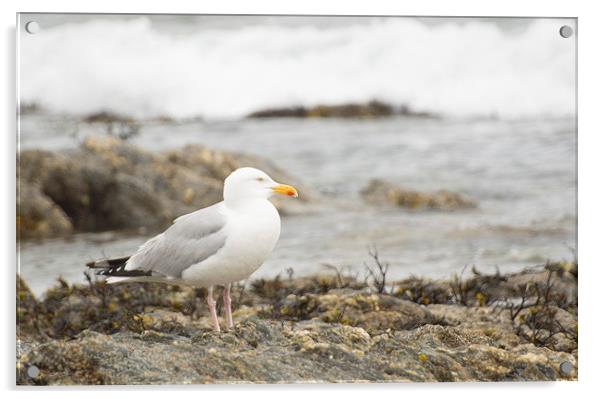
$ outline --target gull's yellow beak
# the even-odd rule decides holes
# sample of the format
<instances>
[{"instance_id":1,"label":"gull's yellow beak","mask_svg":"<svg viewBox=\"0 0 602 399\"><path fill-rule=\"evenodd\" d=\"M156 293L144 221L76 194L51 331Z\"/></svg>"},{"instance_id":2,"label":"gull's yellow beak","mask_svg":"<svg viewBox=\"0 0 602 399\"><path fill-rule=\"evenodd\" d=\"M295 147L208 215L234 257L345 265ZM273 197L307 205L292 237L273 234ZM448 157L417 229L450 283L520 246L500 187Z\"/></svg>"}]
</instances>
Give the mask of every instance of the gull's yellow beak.
<instances>
[{"instance_id":1,"label":"gull's yellow beak","mask_svg":"<svg viewBox=\"0 0 602 399\"><path fill-rule=\"evenodd\" d=\"M275 193L289 196L294 197L298 197L298 193L296 189L293 186L281 184L279 184L271 189Z\"/></svg>"}]
</instances>

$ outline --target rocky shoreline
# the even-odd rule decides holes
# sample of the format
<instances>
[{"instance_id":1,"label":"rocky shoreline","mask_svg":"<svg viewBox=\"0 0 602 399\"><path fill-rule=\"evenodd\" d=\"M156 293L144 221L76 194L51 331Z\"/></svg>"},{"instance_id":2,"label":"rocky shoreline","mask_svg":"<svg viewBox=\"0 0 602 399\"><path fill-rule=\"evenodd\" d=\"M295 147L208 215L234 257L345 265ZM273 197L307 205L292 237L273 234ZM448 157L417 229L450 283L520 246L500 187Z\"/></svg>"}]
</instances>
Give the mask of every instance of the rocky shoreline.
<instances>
[{"instance_id":1,"label":"rocky shoreline","mask_svg":"<svg viewBox=\"0 0 602 399\"><path fill-rule=\"evenodd\" d=\"M268 118L343 118L350 119L383 118L397 116L403 117L426 118L436 118L437 115L429 112L415 111L406 105L396 106L376 100L373 100L366 103L328 104L321 104L309 107L300 106L280 108L269 108L256 111L249 114L246 118L253 118L257 119Z\"/></svg>"},{"instance_id":2,"label":"rocky shoreline","mask_svg":"<svg viewBox=\"0 0 602 399\"><path fill-rule=\"evenodd\" d=\"M282 213L298 211L316 195L302 183L268 161L251 155L212 150L199 145L188 145L180 149L161 152L150 152L135 146L125 140L110 136L90 136L84 140L78 148L60 151L28 150L19 153L17 196L17 229L19 239L58 237L78 232L135 229L143 228L158 230L166 227L178 216L213 204L222 200L223 180L235 169L245 166L257 167L265 171L276 180L295 185L302 194L298 201L280 202L274 199L276 205Z\"/></svg>"},{"instance_id":3,"label":"rocky shoreline","mask_svg":"<svg viewBox=\"0 0 602 399\"><path fill-rule=\"evenodd\" d=\"M527 269L519 273L486 275L474 269L471 276L457 276L448 280L429 280L416 277L389 283L381 261L375 256L373 265L363 282L334 269L331 275L296 278L291 271L288 276L256 280L234 287L233 303L236 326L235 330L216 333L210 329L202 290L153 284L108 285L91 279L88 285L70 285L62 281L40 299L35 298L20 278L17 284L17 384L23 385L124 384L188 384L244 382L263 383L299 382L508 381L571 380L577 379L577 264L564 262L547 264Z\"/></svg>"},{"instance_id":4,"label":"rocky shoreline","mask_svg":"<svg viewBox=\"0 0 602 399\"><path fill-rule=\"evenodd\" d=\"M40 150L24 150L18 155L17 220L18 239L36 239L62 237L81 232L124 231L153 232L166 228L176 217L213 204L222 200L223 180L235 169L246 166L258 167L278 181L294 185L301 195L294 201L272 198L281 215L298 214L309 211L311 207L327 201L326 197L266 159L246 154L215 150L200 145L190 144L178 149L154 152L140 148L123 139L110 135L86 137L77 148L54 151ZM381 179L372 179L360 194L365 203L374 206L390 206L415 211L451 211L477 208L477 202L459 193L441 190L432 193L415 191Z\"/></svg>"}]
</instances>

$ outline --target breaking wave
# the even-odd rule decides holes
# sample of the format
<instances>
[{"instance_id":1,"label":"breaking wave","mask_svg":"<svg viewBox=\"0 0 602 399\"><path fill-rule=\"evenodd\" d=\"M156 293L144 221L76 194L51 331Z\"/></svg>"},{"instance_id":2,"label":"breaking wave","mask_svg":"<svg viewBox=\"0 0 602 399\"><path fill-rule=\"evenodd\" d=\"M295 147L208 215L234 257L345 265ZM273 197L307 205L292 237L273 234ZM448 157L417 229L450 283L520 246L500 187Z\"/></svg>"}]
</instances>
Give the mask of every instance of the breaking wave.
<instances>
[{"instance_id":1,"label":"breaking wave","mask_svg":"<svg viewBox=\"0 0 602 399\"><path fill-rule=\"evenodd\" d=\"M22 35L20 39L20 102L38 104L54 111L78 114L109 110L141 117L164 115L176 117L237 118L258 109L294 105L336 104L377 99L394 104L406 104L417 110L431 111L453 116L493 115L508 117L574 114L575 70L575 41L561 38L558 33L559 21L545 19L535 20L522 32L509 32L480 19L463 24L449 23L431 25L409 18L374 19L367 23L324 26L304 25L241 25L235 28L199 27L184 34L158 28L147 16L133 19L99 19L50 27L35 35Z\"/></svg>"}]
</instances>

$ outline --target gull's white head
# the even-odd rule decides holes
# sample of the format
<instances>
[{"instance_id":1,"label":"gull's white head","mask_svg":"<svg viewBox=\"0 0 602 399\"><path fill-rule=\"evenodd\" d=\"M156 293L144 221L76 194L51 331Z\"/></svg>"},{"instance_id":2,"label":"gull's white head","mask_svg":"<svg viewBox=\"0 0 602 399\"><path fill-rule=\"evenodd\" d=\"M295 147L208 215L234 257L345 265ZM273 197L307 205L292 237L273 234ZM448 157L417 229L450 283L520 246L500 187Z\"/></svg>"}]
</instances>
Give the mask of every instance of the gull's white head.
<instances>
[{"instance_id":1,"label":"gull's white head","mask_svg":"<svg viewBox=\"0 0 602 399\"><path fill-rule=\"evenodd\" d=\"M297 190L293 187L289 185L281 184L276 182L264 172L258 169L249 167L243 167L234 171L225 179L224 186L224 201L230 202L247 199L254 199L261 198L266 199L275 194L279 194L294 197L298 196Z\"/></svg>"}]
</instances>

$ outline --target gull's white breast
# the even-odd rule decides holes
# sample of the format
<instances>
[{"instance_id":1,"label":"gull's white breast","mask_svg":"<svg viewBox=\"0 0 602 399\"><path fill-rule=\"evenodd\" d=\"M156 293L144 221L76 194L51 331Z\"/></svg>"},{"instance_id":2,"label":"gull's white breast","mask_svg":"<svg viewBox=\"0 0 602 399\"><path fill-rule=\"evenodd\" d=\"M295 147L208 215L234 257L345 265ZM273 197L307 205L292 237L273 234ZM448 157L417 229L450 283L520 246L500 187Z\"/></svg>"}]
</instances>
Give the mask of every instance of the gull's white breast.
<instances>
[{"instance_id":1,"label":"gull's white breast","mask_svg":"<svg viewBox=\"0 0 602 399\"><path fill-rule=\"evenodd\" d=\"M182 279L193 285L200 286L221 285L246 279L261 266L273 250L280 234L280 217L272 203L264 199L259 199L236 208L230 208L223 202L220 210L227 218L225 229L227 236L225 244L217 253L203 261L190 267L182 273Z\"/></svg>"}]
</instances>

